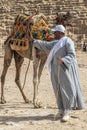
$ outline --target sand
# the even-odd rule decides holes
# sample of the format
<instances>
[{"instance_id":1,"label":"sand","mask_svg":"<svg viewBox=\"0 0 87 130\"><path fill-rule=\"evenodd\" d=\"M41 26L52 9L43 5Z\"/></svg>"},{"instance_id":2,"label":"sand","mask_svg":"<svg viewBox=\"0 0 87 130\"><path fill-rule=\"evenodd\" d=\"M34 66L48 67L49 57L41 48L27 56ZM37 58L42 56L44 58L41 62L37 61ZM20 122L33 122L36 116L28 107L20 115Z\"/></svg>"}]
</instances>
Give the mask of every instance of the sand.
<instances>
[{"instance_id":1,"label":"sand","mask_svg":"<svg viewBox=\"0 0 87 130\"><path fill-rule=\"evenodd\" d=\"M24 91L28 99L32 101L31 102L30 104L26 104L23 99L20 92L15 83L15 66L14 59L13 59L6 76L6 79L4 89L5 98L7 102L6 104L0 104L0 130L87 130L87 109L83 110L78 110L74 111L71 113L71 117L69 121L65 123L63 123L59 120L54 120L54 116L57 112L57 109L56 102L53 90L50 79L50 76L45 66L41 77L41 81L39 87L39 98L42 103L42 108L36 109L34 109L34 107L32 103L33 97L33 81L32 83L33 77L33 64L31 61L27 76L26 83L24 89ZM82 89L83 96L85 103L86 106L87 104L87 52L78 51L77 53L77 57L79 68L80 78ZM22 67L21 74L21 81L22 85L23 85L25 74L28 64L28 59L25 59L25 60ZM3 65L3 56L1 56L0 59L0 74L1 76ZM1 91L0 94L1 96Z\"/></svg>"}]
</instances>

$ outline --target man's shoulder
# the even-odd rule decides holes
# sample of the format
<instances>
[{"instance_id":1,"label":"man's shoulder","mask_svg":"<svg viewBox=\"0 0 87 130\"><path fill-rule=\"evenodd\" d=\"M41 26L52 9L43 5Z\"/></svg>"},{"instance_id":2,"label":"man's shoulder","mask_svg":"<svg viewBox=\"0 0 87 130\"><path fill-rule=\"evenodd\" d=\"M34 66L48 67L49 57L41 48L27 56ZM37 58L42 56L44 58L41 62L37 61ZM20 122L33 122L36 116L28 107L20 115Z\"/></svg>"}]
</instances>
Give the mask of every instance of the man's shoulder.
<instances>
[{"instance_id":1,"label":"man's shoulder","mask_svg":"<svg viewBox=\"0 0 87 130\"><path fill-rule=\"evenodd\" d=\"M66 37L67 42L70 42L68 43L73 42L74 44L74 42L70 37Z\"/></svg>"}]
</instances>

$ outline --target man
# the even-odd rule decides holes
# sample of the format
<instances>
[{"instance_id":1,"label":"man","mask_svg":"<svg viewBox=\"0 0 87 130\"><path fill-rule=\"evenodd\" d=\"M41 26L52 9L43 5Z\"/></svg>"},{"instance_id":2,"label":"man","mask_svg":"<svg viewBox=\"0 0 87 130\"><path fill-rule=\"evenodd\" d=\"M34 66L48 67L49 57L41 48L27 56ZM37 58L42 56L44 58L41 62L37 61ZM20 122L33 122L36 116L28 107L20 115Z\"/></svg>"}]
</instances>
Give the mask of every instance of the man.
<instances>
[{"instance_id":1,"label":"man","mask_svg":"<svg viewBox=\"0 0 87 130\"><path fill-rule=\"evenodd\" d=\"M81 89L80 84L78 71L78 67L75 54L74 44L72 40L68 37L65 36L65 29L62 25L58 25L53 29L55 37L55 38L59 40L54 46L49 55L46 63L51 73L51 77L52 83L54 90L55 94L57 97L57 102L59 110L58 116L62 116L62 121L67 121L69 118L69 113L70 113L72 109L81 109L85 108L83 101ZM60 70L59 79L58 78L58 66ZM57 94L58 92L58 96Z\"/></svg>"},{"instance_id":2,"label":"man","mask_svg":"<svg viewBox=\"0 0 87 130\"><path fill-rule=\"evenodd\" d=\"M50 52L47 59L46 64L51 74L51 79L55 95L57 99L57 103L59 111L57 116L63 121L68 121L70 117L69 115L71 111L71 110L76 109L84 109L85 107L83 100L80 83L79 79L78 68L78 67L75 54L74 44L72 40L68 37L65 36L65 30L64 26L60 25L58 25L52 30L54 33L55 38L56 40L56 44L53 45L53 47ZM50 45L49 43L48 47Z\"/></svg>"}]
</instances>

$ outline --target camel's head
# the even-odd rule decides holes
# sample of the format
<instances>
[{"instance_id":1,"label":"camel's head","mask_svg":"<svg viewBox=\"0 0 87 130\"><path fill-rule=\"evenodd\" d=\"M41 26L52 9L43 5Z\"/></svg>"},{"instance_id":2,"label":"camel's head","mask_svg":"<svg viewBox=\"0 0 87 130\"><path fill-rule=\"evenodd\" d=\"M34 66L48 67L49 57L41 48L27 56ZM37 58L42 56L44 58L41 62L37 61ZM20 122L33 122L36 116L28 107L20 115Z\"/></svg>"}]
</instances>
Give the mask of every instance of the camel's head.
<instances>
[{"instance_id":1,"label":"camel's head","mask_svg":"<svg viewBox=\"0 0 87 130\"><path fill-rule=\"evenodd\" d=\"M72 26L70 27L74 26L72 24L72 14L69 13L71 12L66 12L68 13L59 13L61 14L56 13L57 16L55 20L57 25L60 24L62 24L64 26Z\"/></svg>"}]
</instances>

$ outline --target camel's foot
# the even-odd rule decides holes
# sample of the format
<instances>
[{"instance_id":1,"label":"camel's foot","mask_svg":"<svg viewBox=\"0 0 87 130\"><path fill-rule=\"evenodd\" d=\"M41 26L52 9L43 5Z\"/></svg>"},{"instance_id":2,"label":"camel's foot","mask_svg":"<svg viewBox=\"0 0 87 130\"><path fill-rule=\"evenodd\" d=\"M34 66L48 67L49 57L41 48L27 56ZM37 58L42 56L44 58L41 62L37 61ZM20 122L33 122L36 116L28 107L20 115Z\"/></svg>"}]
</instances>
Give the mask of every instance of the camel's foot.
<instances>
[{"instance_id":1,"label":"camel's foot","mask_svg":"<svg viewBox=\"0 0 87 130\"><path fill-rule=\"evenodd\" d=\"M1 98L1 103L0 101L1 104L5 104L6 102L7 101L3 98Z\"/></svg>"},{"instance_id":2,"label":"camel's foot","mask_svg":"<svg viewBox=\"0 0 87 130\"><path fill-rule=\"evenodd\" d=\"M31 103L31 101L29 99L25 98L24 101L25 99L25 103Z\"/></svg>"},{"instance_id":3,"label":"camel's foot","mask_svg":"<svg viewBox=\"0 0 87 130\"><path fill-rule=\"evenodd\" d=\"M34 108L42 108L42 103L39 101L35 101L34 104Z\"/></svg>"}]
</instances>

